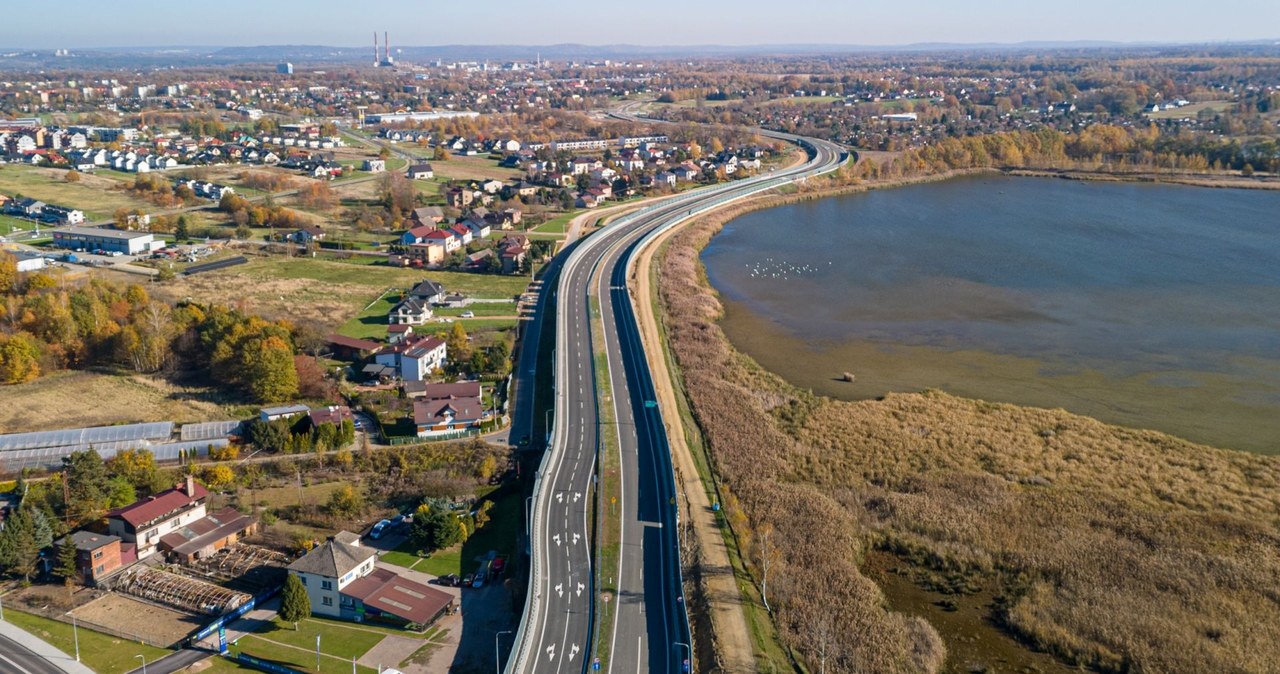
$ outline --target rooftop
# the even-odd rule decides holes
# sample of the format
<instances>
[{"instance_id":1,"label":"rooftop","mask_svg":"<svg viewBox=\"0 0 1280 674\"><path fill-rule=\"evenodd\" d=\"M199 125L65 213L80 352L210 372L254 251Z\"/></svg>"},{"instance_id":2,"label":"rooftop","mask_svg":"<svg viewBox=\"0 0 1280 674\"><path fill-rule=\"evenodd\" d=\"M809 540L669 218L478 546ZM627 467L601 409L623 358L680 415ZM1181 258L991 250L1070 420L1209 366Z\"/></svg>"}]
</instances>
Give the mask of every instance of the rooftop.
<instances>
[{"instance_id":1,"label":"rooftop","mask_svg":"<svg viewBox=\"0 0 1280 674\"><path fill-rule=\"evenodd\" d=\"M134 232L124 231L107 228L85 227L65 227L54 230L54 235L87 236L123 240L129 240L147 237L149 238L155 236L149 232Z\"/></svg>"},{"instance_id":2,"label":"rooftop","mask_svg":"<svg viewBox=\"0 0 1280 674\"><path fill-rule=\"evenodd\" d=\"M420 625L430 624L438 615L453 603L453 596L445 592L402 577L390 570L376 567L372 573L354 581L342 590L343 594L357 598L368 607L394 615L406 621Z\"/></svg>"},{"instance_id":3,"label":"rooftop","mask_svg":"<svg viewBox=\"0 0 1280 674\"><path fill-rule=\"evenodd\" d=\"M136 529L172 513L185 509L207 498L208 492L206 488L193 480L189 479L187 483L151 496L147 498L109 512L107 517L122 519Z\"/></svg>"},{"instance_id":4,"label":"rooftop","mask_svg":"<svg viewBox=\"0 0 1280 674\"><path fill-rule=\"evenodd\" d=\"M288 570L334 578L340 578L361 565L370 558L376 556L376 550L359 546L357 535L344 531L334 536L334 538L315 548L306 555L289 565Z\"/></svg>"}]
</instances>

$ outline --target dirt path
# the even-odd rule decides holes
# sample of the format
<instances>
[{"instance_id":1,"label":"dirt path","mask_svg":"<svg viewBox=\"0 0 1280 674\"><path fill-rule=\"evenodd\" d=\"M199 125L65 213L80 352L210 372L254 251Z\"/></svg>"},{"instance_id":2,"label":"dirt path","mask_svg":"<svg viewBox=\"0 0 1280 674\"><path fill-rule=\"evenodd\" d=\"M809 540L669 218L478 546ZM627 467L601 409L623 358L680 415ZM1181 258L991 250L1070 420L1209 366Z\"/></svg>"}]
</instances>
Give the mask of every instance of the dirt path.
<instances>
[{"instance_id":1,"label":"dirt path","mask_svg":"<svg viewBox=\"0 0 1280 674\"><path fill-rule=\"evenodd\" d=\"M710 615L719 671L736 674L756 671L750 634L730 558L715 512L700 478L685 436L676 396L653 310L653 291L649 271L652 267L654 255L679 228L674 228L643 250L637 264L638 277L633 279L637 316L659 403L667 429L684 519L693 525L706 601Z\"/></svg>"}]
</instances>

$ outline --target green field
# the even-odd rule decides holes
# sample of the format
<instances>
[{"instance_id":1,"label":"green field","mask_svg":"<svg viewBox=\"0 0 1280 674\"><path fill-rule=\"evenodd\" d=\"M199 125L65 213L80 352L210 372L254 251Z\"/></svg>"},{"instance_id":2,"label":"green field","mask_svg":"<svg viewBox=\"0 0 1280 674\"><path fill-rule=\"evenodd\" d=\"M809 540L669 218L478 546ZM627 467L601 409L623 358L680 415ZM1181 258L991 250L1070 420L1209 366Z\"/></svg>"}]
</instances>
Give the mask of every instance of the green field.
<instances>
[{"instance_id":1,"label":"green field","mask_svg":"<svg viewBox=\"0 0 1280 674\"><path fill-rule=\"evenodd\" d=\"M512 298L524 292L529 280L523 276L504 276L442 271L427 271L397 268L376 264L361 264L345 261L318 259L272 257L254 260L247 264L232 268L229 272L260 280L281 279L308 279L324 283L338 283L364 285L374 289L396 288L408 289L423 279L430 279L442 284L448 292L460 292L473 297L486 298Z\"/></svg>"},{"instance_id":2,"label":"green field","mask_svg":"<svg viewBox=\"0 0 1280 674\"><path fill-rule=\"evenodd\" d=\"M364 339L384 340L387 336L388 322L388 315L399 301L399 294L391 293L381 297L359 313L356 317L346 322L339 330L339 334L349 337Z\"/></svg>"},{"instance_id":3,"label":"green field","mask_svg":"<svg viewBox=\"0 0 1280 674\"><path fill-rule=\"evenodd\" d=\"M119 674L135 669L142 661L135 656L142 655L150 662L169 654L169 650L143 645L81 627L77 630L82 662L99 674ZM5 620L33 634L67 654L75 654L75 638L72 625L8 608L5 612Z\"/></svg>"},{"instance_id":4,"label":"green field","mask_svg":"<svg viewBox=\"0 0 1280 674\"><path fill-rule=\"evenodd\" d=\"M570 221L582 212L576 210L561 214L553 218L538 226L532 231L545 234L565 234Z\"/></svg>"},{"instance_id":5,"label":"green field","mask_svg":"<svg viewBox=\"0 0 1280 674\"><path fill-rule=\"evenodd\" d=\"M1228 101L1212 101L1208 102L1195 103L1179 108L1175 108L1147 114L1148 119L1171 119L1196 118L1200 112L1206 110L1217 113L1230 109L1233 104Z\"/></svg>"},{"instance_id":6,"label":"green field","mask_svg":"<svg viewBox=\"0 0 1280 674\"><path fill-rule=\"evenodd\" d=\"M83 210L89 220L109 219L117 208L137 208L151 212L155 207L145 200L133 197L126 191L93 186L89 183L100 182L108 179L96 179L89 175L84 176L80 183L69 183L64 180L65 171L22 165L1 165L0 170L0 193L12 196L19 194L53 204ZM113 180L110 186L115 186L118 182Z\"/></svg>"}]
</instances>

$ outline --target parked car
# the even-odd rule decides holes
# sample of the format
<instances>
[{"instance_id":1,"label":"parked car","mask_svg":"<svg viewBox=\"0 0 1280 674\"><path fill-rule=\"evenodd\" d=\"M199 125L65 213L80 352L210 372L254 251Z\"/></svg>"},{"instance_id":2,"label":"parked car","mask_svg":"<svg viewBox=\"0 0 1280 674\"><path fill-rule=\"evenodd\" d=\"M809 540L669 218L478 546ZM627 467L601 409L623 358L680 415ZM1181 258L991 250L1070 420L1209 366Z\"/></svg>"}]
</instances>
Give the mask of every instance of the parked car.
<instances>
[{"instance_id":1,"label":"parked car","mask_svg":"<svg viewBox=\"0 0 1280 674\"><path fill-rule=\"evenodd\" d=\"M438 578L438 583L445 586L458 586L461 579L455 574L448 574Z\"/></svg>"},{"instance_id":2,"label":"parked car","mask_svg":"<svg viewBox=\"0 0 1280 674\"><path fill-rule=\"evenodd\" d=\"M462 586L465 587L471 586L474 580L473 574L466 574L462 579Z\"/></svg>"},{"instance_id":3,"label":"parked car","mask_svg":"<svg viewBox=\"0 0 1280 674\"><path fill-rule=\"evenodd\" d=\"M391 520L383 519L374 525L369 534L369 539L377 540L381 538L391 526Z\"/></svg>"},{"instance_id":4,"label":"parked car","mask_svg":"<svg viewBox=\"0 0 1280 674\"><path fill-rule=\"evenodd\" d=\"M479 589L483 587L485 582L485 574L481 573L477 573L474 577L471 587L475 589Z\"/></svg>"},{"instance_id":5,"label":"parked car","mask_svg":"<svg viewBox=\"0 0 1280 674\"><path fill-rule=\"evenodd\" d=\"M475 316L474 311L465 311L460 314L460 318L474 318Z\"/></svg>"}]
</instances>

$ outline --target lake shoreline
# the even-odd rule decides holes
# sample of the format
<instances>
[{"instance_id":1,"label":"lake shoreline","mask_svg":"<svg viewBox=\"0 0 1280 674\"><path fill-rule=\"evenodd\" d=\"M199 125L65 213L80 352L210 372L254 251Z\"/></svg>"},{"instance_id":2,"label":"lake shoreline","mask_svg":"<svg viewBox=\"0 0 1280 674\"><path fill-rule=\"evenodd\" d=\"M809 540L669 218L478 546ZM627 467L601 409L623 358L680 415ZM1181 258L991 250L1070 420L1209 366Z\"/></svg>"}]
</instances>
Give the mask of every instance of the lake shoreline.
<instances>
[{"instance_id":1,"label":"lake shoreline","mask_svg":"<svg viewBox=\"0 0 1280 674\"><path fill-rule=\"evenodd\" d=\"M1016 168L999 170L1001 174L1018 177L1031 177L1104 182L1119 182L1153 184L1173 184L1187 186L1223 189L1280 190L1280 177L1248 177L1226 174L1190 173L1128 172L1105 170L1092 171L1079 169L1057 169Z\"/></svg>"},{"instance_id":2,"label":"lake shoreline","mask_svg":"<svg viewBox=\"0 0 1280 674\"><path fill-rule=\"evenodd\" d=\"M1264 562L1242 544L1278 511L1272 495L1280 470L1276 458L1188 443L1164 433L1134 431L1059 411L962 399L936 392L888 395L884 400L850 403L821 398L799 389L737 349L720 328L725 308L698 255L725 223L749 212L830 196L991 172L968 172L757 197L695 222L666 243L659 257L661 306L676 374L719 477L726 518L750 552L752 534L767 526L784 552L771 576L808 579L819 573L826 592L776 595L784 642L802 654L811 643L803 626L820 615L847 627L846 654L866 671L940 671L947 659L947 643L972 639L963 625L957 631L887 609L884 594L857 568L870 550L894 551L913 568L963 585L993 582L1003 608L977 611L973 620L992 621L1030 647L1024 665L1050 651L1060 661L1115 673L1135 666L1167 671L1230 669L1254 658L1264 622L1232 623L1223 608L1238 600L1251 611L1273 612L1258 594L1266 584L1253 575L1229 587L1211 580L1206 568L1169 560L1169 555L1208 555L1250 566ZM1196 626L1225 622L1246 631L1223 641ZM1183 584L1208 589L1188 606ZM1078 606L1094 606L1083 623Z\"/></svg>"}]
</instances>

